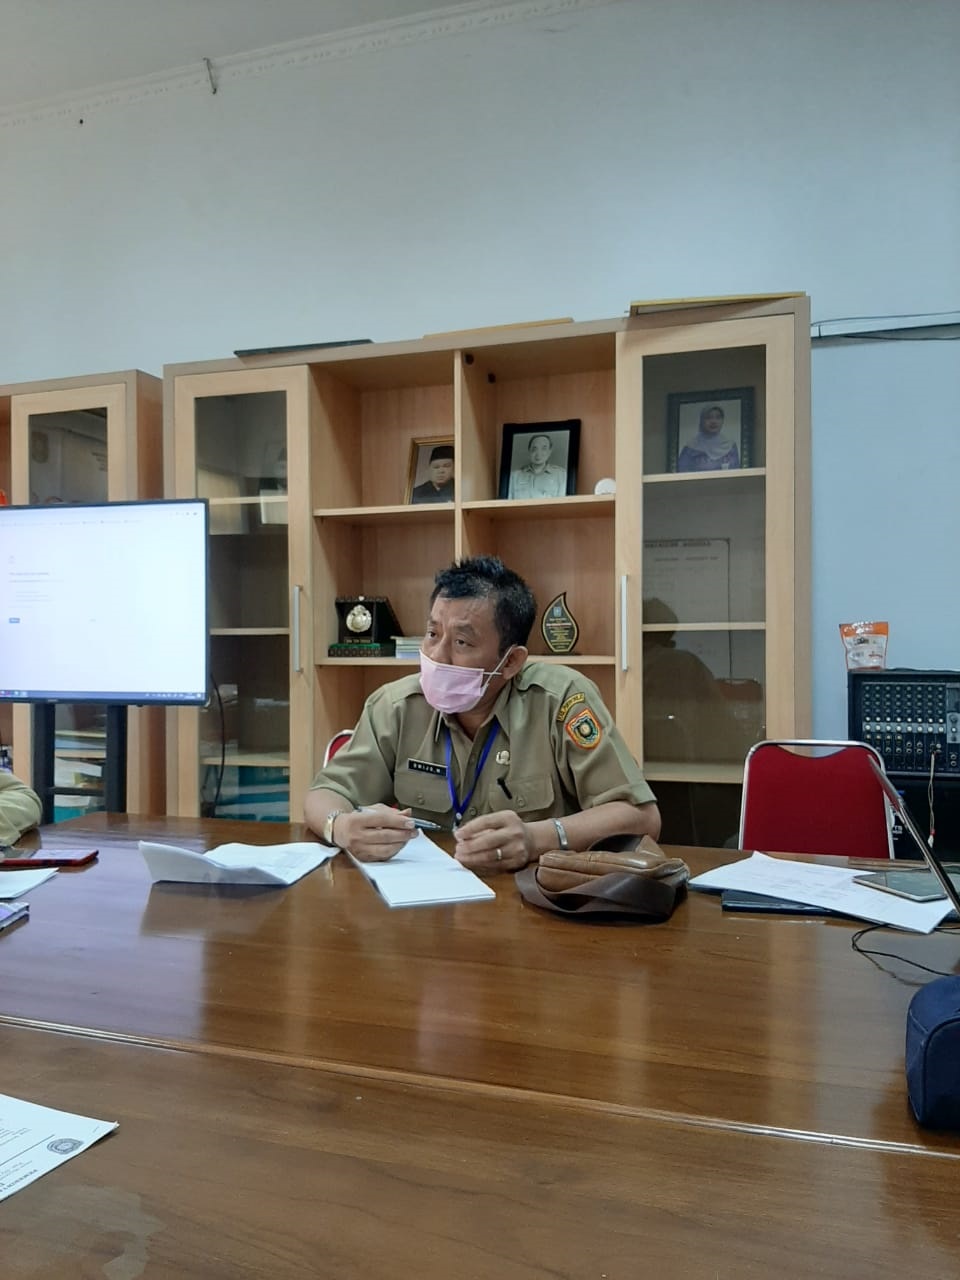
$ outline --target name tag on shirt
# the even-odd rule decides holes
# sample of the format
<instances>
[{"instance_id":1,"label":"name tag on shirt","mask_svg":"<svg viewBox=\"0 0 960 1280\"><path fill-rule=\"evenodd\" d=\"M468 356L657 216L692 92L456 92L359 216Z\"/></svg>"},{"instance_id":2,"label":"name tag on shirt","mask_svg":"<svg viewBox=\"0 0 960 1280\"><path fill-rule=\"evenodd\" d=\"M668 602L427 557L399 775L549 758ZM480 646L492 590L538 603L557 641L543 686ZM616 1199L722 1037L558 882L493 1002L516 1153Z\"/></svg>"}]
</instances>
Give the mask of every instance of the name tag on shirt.
<instances>
[{"instance_id":1,"label":"name tag on shirt","mask_svg":"<svg viewBox=\"0 0 960 1280\"><path fill-rule=\"evenodd\" d=\"M412 771L424 773L445 778L447 775L446 767L442 764L418 760L410 758L407 763L407 767Z\"/></svg>"}]
</instances>

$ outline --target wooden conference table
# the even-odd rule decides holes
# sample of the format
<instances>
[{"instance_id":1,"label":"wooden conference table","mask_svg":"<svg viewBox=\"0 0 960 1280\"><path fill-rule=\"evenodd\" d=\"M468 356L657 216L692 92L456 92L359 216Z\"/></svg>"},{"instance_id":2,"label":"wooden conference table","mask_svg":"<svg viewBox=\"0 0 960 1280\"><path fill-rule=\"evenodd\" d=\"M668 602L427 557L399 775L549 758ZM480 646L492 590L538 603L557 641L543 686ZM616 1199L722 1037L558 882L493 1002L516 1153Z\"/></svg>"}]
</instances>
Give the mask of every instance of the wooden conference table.
<instances>
[{"instance_id":1,"label":"wooden conference table","mask_svg":"<svg viewBox=\"0 0 960 1280\"><path fill-rule=\"evenodd\" d=\"M135 841L146 837L203 849L236 839L265 844L303 836L299 827L99 815L46 828L24 844L101 849L90 868L60 874L31 894L31 921L0 936L0 1088L30 1101L121 1123L116 1133L0 1205L3 1280L88 1276L417 1278L670 1277L956 1275L960 1253L954 1194L960 1183L960 1136L921 1131L910 1116L903 1078L903 1036L908 999L928 976L894 959L877 964L852 952L850 921L729 915L714 897L694 894L661 926L565 921L523 904L509 875L495 878L496 902L390 911L343 854L287 890L151 885ZM957 967L960 936L878 933L876 945L942 970ZM725 851L678 849L696 872L738 855Z\"/></svg>"}]
</instances>

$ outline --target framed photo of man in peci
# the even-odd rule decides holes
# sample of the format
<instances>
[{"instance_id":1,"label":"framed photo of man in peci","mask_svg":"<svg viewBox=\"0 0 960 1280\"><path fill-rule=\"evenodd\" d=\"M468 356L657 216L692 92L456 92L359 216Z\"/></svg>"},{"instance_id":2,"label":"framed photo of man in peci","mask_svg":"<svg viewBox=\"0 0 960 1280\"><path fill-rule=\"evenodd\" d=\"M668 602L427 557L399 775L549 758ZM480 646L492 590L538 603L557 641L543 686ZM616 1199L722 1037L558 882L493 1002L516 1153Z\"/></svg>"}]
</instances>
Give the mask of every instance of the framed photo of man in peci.
<instances>
[{"instance_id":1,"label":"framed photo of man in peci","mask_svg":"<svg viewBox=\"0 0 960 1280\"><path fill-rule=\"evenodd\" d=\"M443 503L454 501L454 451L453 436L414 439L411 443L411 449L405 497L407 504Z\"/></svg>"},{"instance_id":2,"label":"framed photo of man in peci","mask_svg":"<svg viewBox=\"0 0 960 1280\"><path fill-rule=\"evenodd\" d=\"M667 396L667 472L701 472L742 469L753 465L754 387L741 387L715 390L672 393Z\"/></svg>"},{"instance_id":3,"label":"framed photo of man in peci","mask_svg":"<svg viewBox=\"0 0 960 1280\"><path fill-rule=\"evenodd\" d=\"M581 420L571 419L562 421L516 424L507 422L503 427L498 496L502 499L538 499L562 497L574 494L576 490Z\"/></svg>"}]
</instances>

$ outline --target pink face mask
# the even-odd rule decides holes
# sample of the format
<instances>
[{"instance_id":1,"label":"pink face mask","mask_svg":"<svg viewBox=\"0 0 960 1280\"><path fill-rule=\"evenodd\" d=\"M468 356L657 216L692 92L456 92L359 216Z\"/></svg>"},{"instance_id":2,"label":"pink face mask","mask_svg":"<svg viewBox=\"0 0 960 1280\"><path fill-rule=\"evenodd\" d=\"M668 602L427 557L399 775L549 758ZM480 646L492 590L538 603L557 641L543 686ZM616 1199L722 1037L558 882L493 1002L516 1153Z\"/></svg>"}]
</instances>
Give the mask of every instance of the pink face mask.
<instances>
[{"instance_id":1,"label":"pink face mask","mask_svg":"<svg viewBox=\"0 0 960 1280\"><path fill-rule=\"evenodd\" d=\"M435 662L420 650L420 682L423 693L429 705L438 711L448 714L458 714L472 710L482 698L490 680L499 673L513 646L510 647L492 672L487 672L483 669Z\"/></svg>"}]
</instances>

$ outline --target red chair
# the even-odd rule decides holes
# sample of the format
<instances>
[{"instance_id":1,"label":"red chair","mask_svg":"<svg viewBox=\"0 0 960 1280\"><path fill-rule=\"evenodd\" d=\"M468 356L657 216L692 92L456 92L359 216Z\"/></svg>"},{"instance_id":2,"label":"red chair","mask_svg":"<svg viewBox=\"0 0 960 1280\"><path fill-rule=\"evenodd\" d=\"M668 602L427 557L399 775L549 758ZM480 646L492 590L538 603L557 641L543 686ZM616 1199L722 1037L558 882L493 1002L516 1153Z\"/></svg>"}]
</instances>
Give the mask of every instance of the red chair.
<instances>
[{"instance_id":1,"label":"red chair","mask_svg":"<svg viewBox=\"0 0 960 1280\"><path fill-rule=\"evenodd\" d=\"M765 741L758 743L749 752L745 761L739 836L740 849L776 852L872 858L893 858L889 804L875 769L885 775L882 756L869 744L852 741L814 740Z\"/></svg>"},{"instance_id":2,"label":"red chair","mask_svg":"<svg viewBox=\"0 0 960 1280\"><path fill-rule=\"evenodd\" d=\"M325 767L337 752L352 738L353 730L339 730L328 742L323 755L322 767Z\"/></svg>"}]
</instances>

